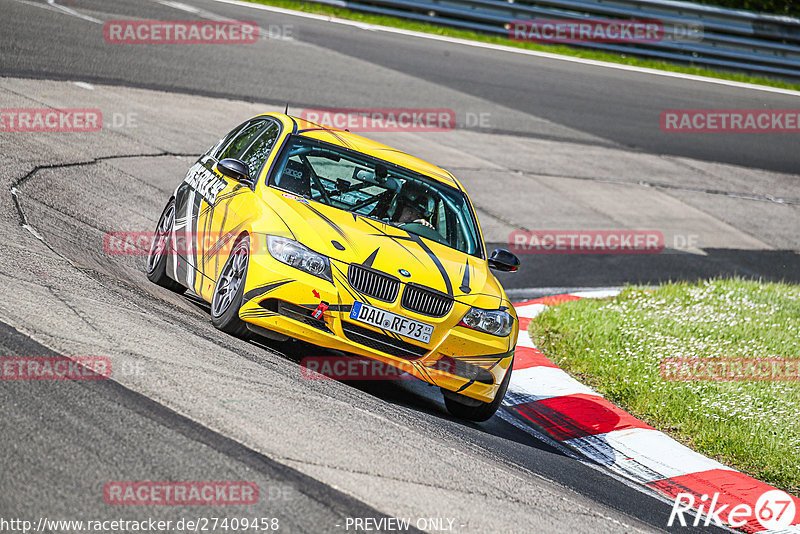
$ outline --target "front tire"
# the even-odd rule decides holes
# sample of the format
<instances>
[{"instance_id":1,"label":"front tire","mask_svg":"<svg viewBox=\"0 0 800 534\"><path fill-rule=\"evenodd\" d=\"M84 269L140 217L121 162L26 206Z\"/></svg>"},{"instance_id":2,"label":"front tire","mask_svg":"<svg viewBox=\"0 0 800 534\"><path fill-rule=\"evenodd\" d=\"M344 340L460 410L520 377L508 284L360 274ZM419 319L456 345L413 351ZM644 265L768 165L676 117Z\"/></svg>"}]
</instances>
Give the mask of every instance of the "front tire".
<instances>
[{"instance_id":1,"label":"front tire","mask_svg":"<svg viewBox=\"0 0 800 534\"><path fill-rule=\"evenodd\" d=\"M476 422L484 422L491 418L495 413L499 407L507 391L513 367L513 359L502 381L493 402L488 403L469 398L460 394L448 391L443 391L445 405L449 413L455 417L466 420Z\"/></svg>"},{"instance_id":2,"label":"front tire","mask_svg":"<svg viewBox=\"0 0 800 534\"><path fill-rule=\"evenodd\" d=\"M227 261L220 273L212 298L211 307L211 322L217 329L240 338L249 338L249 331L245 322L240 319L238 314L242 304L245 282L249 263L250 245L249 236L244 235L235 244Z\"/></svg>"},{"instance_id":3,"label":"front tire","mask_svg":"<svg viewBox=\"0 0 800 534\"><path fill-rule=\"evenodd\" d=\"M158 222L153 241L147 258L146 271L147 278L152 282L158 285L175 292L183 292L185 288L167 275L166 270L167 260L169 248L169 237L173 230L175 214L175 203L174 199L170 199L163 211Z\"/></svg>"}]
</instances>

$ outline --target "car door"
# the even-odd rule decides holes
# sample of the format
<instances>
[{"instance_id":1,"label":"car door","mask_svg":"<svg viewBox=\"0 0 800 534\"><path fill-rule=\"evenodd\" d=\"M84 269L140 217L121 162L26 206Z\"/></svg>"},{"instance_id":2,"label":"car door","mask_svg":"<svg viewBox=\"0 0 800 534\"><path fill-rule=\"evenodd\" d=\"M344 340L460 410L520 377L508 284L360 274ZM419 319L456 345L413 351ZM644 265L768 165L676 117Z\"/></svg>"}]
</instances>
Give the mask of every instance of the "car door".
<instances>
[{"instance_id":1,"label":"car door","mask_svg":"<svg viewBox=\"0 0 800 534\"><path fill-rule=\"evenodd\" d=\"M250 120L238 126L200 157L187 173L184 179L175 191L175 222L173 230L172 243L176 253L171 255L167 268L172 277L196 292L202 281L198 276L198 266L203 263L202 251L205 247L203 241L207 238L211 238L206 227L198 223L207 216L208 211L217 205L224 191L233 187L229 182L235 182L221 176L215 169L219 156L242 145L247 138L256 134L266 123L262 120Z\"/></svg>"},{"instance_id":2,"label":"car door","mask_svg":"<svg viewBox=\"0 0 800 534\"><path fill-rule=\"evenodd\" d=\"M198 274L193 286L198 294L210 300L216 280L238 235L246 228L252 217L254 194L250 186L223 176L217 168L217 162L229 158L241 160L248 165L251 177L255 180L274 146L281 129L277 121L268 117L254 120L242 127L227 143L223 143L203 161L203 168L212 174L216 180L224 181L226 185L214 198L203 198L196 212L197 247L193 266Z\"/></svg>"}]
</instances>

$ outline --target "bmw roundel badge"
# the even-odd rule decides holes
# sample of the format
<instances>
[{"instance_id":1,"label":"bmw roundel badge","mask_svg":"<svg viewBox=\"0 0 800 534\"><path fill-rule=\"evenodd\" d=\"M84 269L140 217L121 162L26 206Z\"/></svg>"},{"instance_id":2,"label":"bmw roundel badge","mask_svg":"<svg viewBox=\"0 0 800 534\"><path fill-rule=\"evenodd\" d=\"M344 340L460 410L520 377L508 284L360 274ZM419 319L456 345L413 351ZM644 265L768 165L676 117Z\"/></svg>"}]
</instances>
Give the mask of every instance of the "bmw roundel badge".
<instances>
[{"instance_id":1,"label":"bmw roundel badge","mask_svg":"<svg viewBox=\"0 0 800 534\"><path fill-rule=\"evenodd\" d=\"M411 273L405 269L399 269L398 272L404 277L410 277L411 275Z\"/></svg>"}]
</instances>

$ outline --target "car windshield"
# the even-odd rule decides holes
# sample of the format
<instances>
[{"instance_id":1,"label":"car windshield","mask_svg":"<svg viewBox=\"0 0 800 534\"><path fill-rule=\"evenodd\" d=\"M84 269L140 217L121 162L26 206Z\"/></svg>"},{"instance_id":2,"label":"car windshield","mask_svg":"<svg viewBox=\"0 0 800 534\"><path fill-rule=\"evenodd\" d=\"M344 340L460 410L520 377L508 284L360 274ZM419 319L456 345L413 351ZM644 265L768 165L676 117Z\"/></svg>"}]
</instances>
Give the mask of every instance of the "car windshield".
<instances>
[{"instance_id":1,"label":"car windshield","mask_svg":"<svg viewBox=\"0 0 800 534\"><path fill-rule=\"evenodd\" d=\"M476 222L464 193L460 190L424 177L408 169L331 144L295 136L290 141L270 178L270 186L340 209L384 222L416 235L478 257L482 255Z\"/></svg>"}]
</instances>

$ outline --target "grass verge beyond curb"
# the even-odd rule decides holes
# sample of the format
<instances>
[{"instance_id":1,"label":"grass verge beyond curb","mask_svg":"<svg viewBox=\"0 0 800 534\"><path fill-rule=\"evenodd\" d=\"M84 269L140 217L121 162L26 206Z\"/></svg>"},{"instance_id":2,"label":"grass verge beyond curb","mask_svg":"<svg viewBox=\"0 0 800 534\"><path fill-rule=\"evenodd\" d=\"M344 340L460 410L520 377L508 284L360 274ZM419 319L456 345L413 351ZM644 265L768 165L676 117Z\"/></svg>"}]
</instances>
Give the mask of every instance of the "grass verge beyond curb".
<instances>
[{"instance_id":1,"label":"grass verge beyond curb","mask_svg":"<svg viewBox=\"0 0 800 534\"><path fill-rule=\"evenodd\" d=\"M534 343L554 362L622 408L701 453L797 496L800 490L800 380L779 381L769 380L752 381L666 380L662 377L662 358L715 359L753 359L776 358L790 360L796 373L800 358L800 286L733 279L691 284L685 283L667 284L655 290L629 286L616 299L584 299L550 308L532 320L529 329Z\"/></svg>"},{"instance_id":2,"label":"grass verge beyond curb","mask_svg":"<svg viewBox=\"0 0 800 534\"><path fill-rule=\"evenodd\" d=\"M516 41L507 38L427 23L413 21L395 17L363 13L345 8L311 2L302 2L294 0L243 0L251 3L271 6L298 11L329 16L371 24L487 43L593 60L712 78L800 91L800 84L793 84L780 80L737 73L717 71L705 68L637 58L625 55L574 48L562 45L546 45Z\"/></svg>"}]
</instances>

